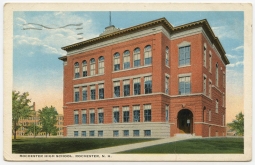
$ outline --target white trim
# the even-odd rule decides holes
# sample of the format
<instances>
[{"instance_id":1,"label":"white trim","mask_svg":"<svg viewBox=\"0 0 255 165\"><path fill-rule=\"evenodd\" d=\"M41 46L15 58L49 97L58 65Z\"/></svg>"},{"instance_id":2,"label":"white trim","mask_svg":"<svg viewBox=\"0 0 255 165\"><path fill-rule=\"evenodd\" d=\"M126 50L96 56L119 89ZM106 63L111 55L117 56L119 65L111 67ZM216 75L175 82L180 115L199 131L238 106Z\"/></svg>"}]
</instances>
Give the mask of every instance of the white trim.
<instances>
[{"instance_id":1,"label":"white trim","mask_svg":"<svg viewBox=\"0 0 255 165\"><path fill-rule=\"evenodd\" d=\"M73 78L73 80L76 80L88 78L99 76L105 75L103 74L105 73L101 74L96 74L91 76L81 77L77 78Z\"/></svg>"},{"instance_id":2,"label":"white trim","mask_svg":"<svg viewBox=\"0 0 255 165\"><path fill-rule=\"evenodd\" d=\"M169 78L170 78L170 75L166 73L165 72L165 76Z\"/></svg>"},{"instance_id":3,"label":"white trim","mask_svg":"<svg viewBox=\"0 0 255 165\"><path fill-rule=\"evenodd\" d=\"M207 75L204 73L203 72L203 78L204 76L207 80Z\"/></svg>"},{"instance_id":4,"label":"white trim","mask_svg":"<svg viewBox=\"0 0 255 165\"><path fill-rule=\"evenodd\" d=\"M179 44L176 45L180 48L181 47L190 46L192 44L190 42L184 41Z\"/></svg>"},{"instance_id":5,"label":"white trim","mask_svg":"<svg viewBox=\"0 0 255 165\"><path fill-rule=\"evenodd\" d=\"M148 65L147 65L136 67L125 69L114 71L111 73L115 73L120 72L133 70L138 69L149 67L153 66L152 65L152 64Z\"/></svg>"},{"instance_id":6,"label":"white trim","mask_svg":"<svg viewBox=\"0 0 255 165\"><path fill-rule=\"evenodd\" d=\"M190 76L191 78L192 73L184 73L182 74L178 74L177 77L185 77Z\"/></svg>"},{"instance_id":7,"label":"white trim","mask_svg":"<svg viewBox=\"0 0 255 165\"><path fill-rule=\"evenodd\" d=\"M98 81L94 82L86 83L81 84L77 84L72 87L88 86L93 85L104 84L104 81Z\"/></svg>"},{"instance_id":8,"label":"white trim","mask_svg":"<svg viewBox=\"0 0 255 165\"><path fill-rule=\"evenodd\" d=\"M211 86L213 87L221 93L223 92L217 87L218 86L213 85Z\"/></svg>"},{"instance_id":9,"label":"white trim","mask_svg":"<svg viewBox=\"0 0 255 165\"><path fill-rule=\"evenodd\" d=\"M194 122L194 124L206 124L212 126L213 126L224 127L222 128L227 127L225 126L214 124L203 122Z\"/></svg>"},{"instance_id":10,"label":"white trim","mask_svg":"<svg viewBox=\"0 0 255 165\"><path fill-rule=\"evenodd\" d=\"M190 67L192 65L188 64L190 65L186 65L178 66L178 68Z\"/></svg>"},{"instance_id":11,"label":"white trim","mask_svg":"<svg viewBox=\"0 0 255 165\"><path fill-rule=\"evenodd\" d=\"M202 27L200 27L193 29L184 31L182 32L176 33L172 35L171 36L171 40L174 40L179 38L183 38L188 36L195 35L201 33L202 33L203 29Z\"/></svg>"},{"instance_id":12,"label":"white trim","mask_svg":"<svg viewBox=\"0 0 255 165\"><path fill-rule=\"evenodd\" d=\"M194 96L205 95L202 93L194 93L190 94L178 95L169 96L172 97L185 97Z\"/></svg>"},{"instance_id":13,"label":"white trim","mask_svg":"<svg viewBox=\"0 0 255 165\"><path fill-rule=\"evenodd\" d=\"M112 79L113 82L116 81L126 80L131 79L144 77L148 76L152 76L152 73L145 73L147 74L143 74L132 76L121 77Z\"/></svg>"}]
</instances>

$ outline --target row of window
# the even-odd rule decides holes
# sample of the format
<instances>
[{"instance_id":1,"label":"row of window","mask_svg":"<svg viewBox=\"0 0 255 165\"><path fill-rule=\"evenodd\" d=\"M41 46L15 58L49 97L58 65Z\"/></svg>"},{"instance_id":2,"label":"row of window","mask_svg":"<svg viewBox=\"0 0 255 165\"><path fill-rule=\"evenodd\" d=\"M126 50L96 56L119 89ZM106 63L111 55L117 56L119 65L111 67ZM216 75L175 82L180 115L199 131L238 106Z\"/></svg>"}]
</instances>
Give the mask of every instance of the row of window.
<instances>
[{"instance_id":1,"label":"row of window","mask_svg":"<svg viewBox=\"0 0 255 165\"><path fill-rule=\"evenodd\" d=\"M209 109L208 120L209 121L211 121L212 117L211 109L210 111ZM222 126L225 126L225 115L222 115Z\"/></svg>"},{"instance_id":2,"label":"row of window","mask_svg":"<svg viewBox=\"0 0 255 165\"><path fill-rule=\"evenodd\" d=\"M122 132L122 136L126 137L130 136L130 131L128 130L123 130ZM135 137L139 137L140 135L140 130L133 130L133 136ZM120 135L119 130L113 130L113 137L119 137ZM97 130L97 135L98 137L102 137L104 136L104 132L103 130L99 130L98 132ZM151 136L151 130L144 130L143 133L144 131L144 136L147 137L147 136ZM89 136L91 137L95 137L96 135L95 136L95 132L96 131L92 130L90 131L89 132ZM86 137L87 135L87 131L81 131L81 135L82 137ZM79 131L74 131L74 137L79 137L80 135L79 136Z\"/></svg>"}]
</instances>

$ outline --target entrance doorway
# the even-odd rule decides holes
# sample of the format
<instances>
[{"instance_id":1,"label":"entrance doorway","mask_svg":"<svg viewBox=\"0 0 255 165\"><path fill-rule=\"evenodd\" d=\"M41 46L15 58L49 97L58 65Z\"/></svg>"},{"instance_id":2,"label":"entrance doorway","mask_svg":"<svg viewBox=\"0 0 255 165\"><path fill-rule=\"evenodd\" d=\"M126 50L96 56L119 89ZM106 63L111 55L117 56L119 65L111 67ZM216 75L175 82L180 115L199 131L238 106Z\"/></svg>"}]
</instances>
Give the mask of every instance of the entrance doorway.
<instances>
[{"instance_id":1,"label":"entrance doorway","mask_svg":"<svg viewBox=\"0 0 255 165\"><path fill-rule=\"evenodd\" d=\"M191 111L187 109L183 109L178 112L178 117L177 122L179 130L179 133L188 134L192 134L193 132L193 115Z\"/></svg>"}]
</instances>

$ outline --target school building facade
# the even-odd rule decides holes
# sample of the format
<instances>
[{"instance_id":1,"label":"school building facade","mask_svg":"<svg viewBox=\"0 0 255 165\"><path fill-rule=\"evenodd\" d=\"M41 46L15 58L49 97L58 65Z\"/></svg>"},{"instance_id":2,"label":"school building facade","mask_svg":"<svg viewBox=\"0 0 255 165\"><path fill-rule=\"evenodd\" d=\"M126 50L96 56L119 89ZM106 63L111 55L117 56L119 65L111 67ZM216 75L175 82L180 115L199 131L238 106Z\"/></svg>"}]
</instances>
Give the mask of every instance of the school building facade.
<instances>
[{"instance_id":1,"label":"school building facade","mask_svg":"<svg viewBox=\"0 0 255 165\"><path fill-rule=\"evenodd\" d=\"M174 27L163 17L146 23L120 30L111 25L98 37L63 47L67 54L59 58L63 63L63 92L64 136L89 138L102 137L130 138L137 137L165 138L183 134L206 137L215 136L226 136L225 118L226 114L226 66L229 62L223 47L213 32L207 20L202 20Z\"/></svg>"}]
</instances>

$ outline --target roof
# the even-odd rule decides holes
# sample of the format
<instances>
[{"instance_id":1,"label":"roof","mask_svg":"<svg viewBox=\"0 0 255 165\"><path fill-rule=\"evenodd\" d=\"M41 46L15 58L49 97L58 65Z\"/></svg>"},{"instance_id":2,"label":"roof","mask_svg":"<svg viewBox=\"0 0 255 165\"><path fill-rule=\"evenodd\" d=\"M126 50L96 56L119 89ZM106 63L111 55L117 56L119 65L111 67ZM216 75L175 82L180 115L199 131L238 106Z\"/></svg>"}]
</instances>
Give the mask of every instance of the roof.
<instances>
[{"instance_id":1,"label":"roof","mask_svg":"<svg viewBox=\"0 0 255 165\"><path fill-rule=\"evenodd\" d=\"M168 22L166 18L162 18L158 19L148 22L134 26L120 30L119 30L115 32L104 35L80 42L76 43L63 47L61 48L64 50L68 51L80 48L86 46L94 44L97 42L103 41L120 36L128 34L128 33L143 29L149 27L160 25L164 26L169 32L174 33L178 32L183 31L201 26L203 27L207 34L210 40L215 46L219 52L225 64L229 64L230 63L228 59L225 54L227 54L226 53L223 47L218 38L219 37L216 37L207 20L205 19L189 23L174 27ZM66 58L60 57L59 60L63 60Z\"/></svg>"}]
</instances>

